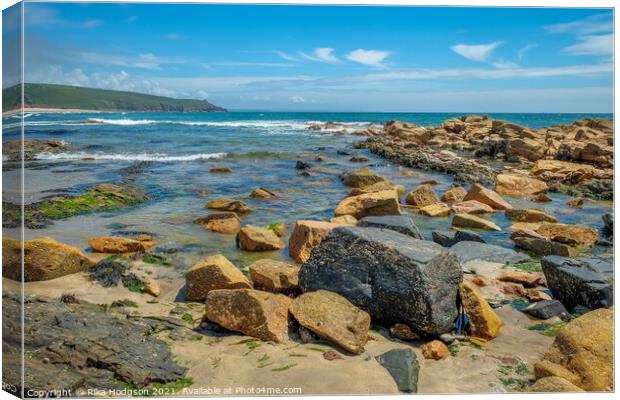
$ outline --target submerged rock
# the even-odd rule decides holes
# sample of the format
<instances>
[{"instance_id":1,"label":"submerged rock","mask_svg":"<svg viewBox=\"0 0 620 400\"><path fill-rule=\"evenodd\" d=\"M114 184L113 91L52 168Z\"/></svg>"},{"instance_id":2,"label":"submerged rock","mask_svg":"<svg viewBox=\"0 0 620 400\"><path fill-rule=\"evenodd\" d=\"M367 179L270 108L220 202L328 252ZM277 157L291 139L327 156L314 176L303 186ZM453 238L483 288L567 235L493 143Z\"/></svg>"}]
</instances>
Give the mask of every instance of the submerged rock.
<instances>
[{"instance_id":1,"label":"submerged rock","mask_svg":"<svg viewBox=\"0 0 620 400\"><path fill-rule=\"evenodd\" d=\"M207 202L206 208L219 210L222 211L227 211L234 212L238 214L247 214L253 210L242 201L228 198L220 198Z\"/></svg>"},{"instance_id":2,"label":"submerged rock","mask_svg":"<svg viewBox=\"0 0 620 400\"><path fill-rule=\"evenodd\" d=\"M314 333L335 343L354 354L360 354L364 352L364 346L367 340L370 326L370 315L356 307L345 298L336 293L323 290L313 292L308 292L301 295L294 300L290 309L291 313L300 324Z\"/></svg>"},{"instance_id":3,"label":"submerged rock","mask_svg":"<svg viewBox=\"0 0 620 400\"><path fill-rule=\"evenodd\" d=\"M368 168L363 168L358 171L347 173L342 176L342 180L345 185L350 187L357 188L363 188L371 186L378 184L384 184L393 185L391 181L385 177L375 173Z\"/></svg>"},{"instance_id":4,"label":"submerged rock","mask_svg":"<svg viewBox=\"0 0 620 400\"><path fill-rule=\"evenodd\" d=\"M133 239L121 237L95 237L88 240L88 242L94 252L101 253L117 254L120 253L145 252L148 248L148 242L141 241Z\"/></svg>"},{"instance_id":5,"label":"submerged rock","mask_svg":"<svg viewBox=\"0 0 620 400\"><path fill-rule=\"evenodd\" d=\"M267 189L261 187L256 189L250 194L250 197L255 198L259 198L263 199L276 197L277 195L273 192Z\"/></svg>"},{"instance_id":6,"label":"submerged rock","mask_svg":"<svg viewBox=\"0 0 620 400\"><path fill-rule=\"evenodd\" d=\"M461 269L455 256L448 253L435 243L417 239L390 230L358 227L341 227L332 230L319 246L315 247L310 258L302 267L300 273L300 288L305 292L323 289L339 293L357 306L369 312L374 319L388 324L404 322L421 334L436 335L452 330L457 313L456 300L458 285L462 279Z\"/></svg>"},{"instance_id":7,"label":"submerged rock","mask_svg":"<svg viewBox=\"0 0 620 400\"><path fill-rule=\"evenodd\" d=\"M219 233L226 234L235 234L239 232L240 228L240 220L236 213L232 212L217 212L197 219L193 221L196 224L202 225L206 229Z\"/></svg>"},{"instance_id":8,"label":"submerged rock","mask_svg":"<svg viewBox=\"0 0 620 400\"><path fill-rule=\"evenodd\" d=\"M395 381L399 390L405 392L410 392L417 393L417 388L418 376L420 367L415 352L409 348L403 348L399 349L393 349L374 358L391 374Z\"/></svg>"},{"instance_id":9,"label":"submerged rock","mask_svg":"<svg viewBox=\"0 0 620 400\"><path fill-rule=\"evenodd\" d=\"M85 270L94 265L79 249L56 241L48 236L25 241L23 252L24 256L23 275L24 282L48 280ZM20 242L4 235L2 242L2 276L18 281L22 281L22 248Z\"/></svg>"},{"instance_id":10,"label":"submerged rock","mask_svg":"<svg viewBox=\"0 0 620 400\"><path fill-rule=\"evenodd\" d=\"M418 228L411 217L407 215L389 215L385 216L370 216L362 218L357 224L357 226L364 227L372 227L392 230L412 237L418 239L424 239Z\"/></svg>"},{"instance_id":11,"label":"submerged rock","mask_svg":"<svg viewBox=\"0 0 620 400\"><path fill-rule=\"evenodd\" d=\"M287 296L280 294L275 294L258 290L248 289L220 289L210 291L207 296L206 305L206 318L229 330L239 332L265 341L282 342L288 337L288 313L292 300Z\"/></svg>"},{"instance_id":12,"label":"submerged rock","mask_svg":"<svg viewBox=\"0 0 620 400\"><path fill-rule=\"evenodd\" d=\"M218 289L237 289L252 288L251 283L240 270L221 254L216 254L194 264L186 273L186 301L204 301L210 291Z\"/></svg>"}]
</instances>

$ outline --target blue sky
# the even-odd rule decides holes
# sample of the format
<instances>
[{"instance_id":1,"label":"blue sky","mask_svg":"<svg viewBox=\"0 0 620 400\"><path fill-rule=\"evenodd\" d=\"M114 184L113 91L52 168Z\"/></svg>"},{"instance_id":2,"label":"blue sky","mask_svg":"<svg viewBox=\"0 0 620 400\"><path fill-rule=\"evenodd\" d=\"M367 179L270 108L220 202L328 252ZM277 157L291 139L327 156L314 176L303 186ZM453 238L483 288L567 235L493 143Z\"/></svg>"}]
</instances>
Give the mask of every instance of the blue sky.
<instances>
[{"instance_id":1,"label":"blue sky","mask_svg":"<svg viewBox=\"0 0 620 400\"><path fill-rule=\"evenodd\" d=\"M73 4L27 3L25 11L26 81L57 83L136 91L175 97L203 98L232 110L389 111L567 112L611 112L613 95L613 11L601 9L376 7L129 4Z\"/></svg>"}]
</instances>

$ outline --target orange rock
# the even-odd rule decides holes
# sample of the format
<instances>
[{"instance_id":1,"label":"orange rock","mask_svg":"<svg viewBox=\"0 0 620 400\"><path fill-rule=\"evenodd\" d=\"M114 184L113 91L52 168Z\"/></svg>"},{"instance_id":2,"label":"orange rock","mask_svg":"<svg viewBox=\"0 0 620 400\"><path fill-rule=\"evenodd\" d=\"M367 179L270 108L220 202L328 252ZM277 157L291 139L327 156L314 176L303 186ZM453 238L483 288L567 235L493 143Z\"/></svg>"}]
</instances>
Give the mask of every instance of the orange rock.
<instances>
[{"instance_id":1,"label":"orange rock","mask_svg":"<svg viewBox=\"0 0 620 400\"><path fill-rule=\"evenodd\" d=\"M478 201L474 200L470 200L452 204L451 209L456 214L475 214L492 213L496 211L489 206Z\"/></svg>"},{"instance_id":2,"label":"orange rock","mask_svg":"<svg viewBox=\"0 0 620 400\"><path fill-rule=\"evenodd\" d=\"M329 232L336 227L344 225L340 224L321 221L305 220L301 220L296 222L294 229L289 240L289 255L298 262L303 263L307 261L310 257L311 252L314 247L318 245Z\"/></svg>"},{"instance_id":3,"label":"orange rock","mask_svg":"<svg viewBox=\"0 0 620 400\"><path fill-rule=\"evenodd\" d=\"M461 202L467 193L465 189L459 186L453 186L444 193L441 198L442 201L449 204Z\"/></svg>"},{"instance_id":4,"label":"orange rock","mask_svg":"<svg viewBox=\"0 0 620 400\"><path fill-rule=\"evenodd\" d=\"M442 342L438 340L434 340L430 342L423 345L420 349L425 359L430 359L439 360L447 358L450 354L448 347Z\"/></svg>"},{"instance_id":5,"label":"orange rock","mask_svg":"<svg viewBox=\"0 0 620 400\"><path fill-rule=\"evenodd\" d=\"M439 203L439 200L433 189L431 185L427 184L424 184L419 186L415 189L409 193L406 199L407 204L419 207L422 207L434 204Z\"/></svg>"},{"instance_id":6,"label":"orange rock","mask_svg":"<svg viewBox=\"0 0 620 400\"><path fill-rule=\"evenodd\" d=\"M139 252L143 252L148 249L143 241L121 237L95 237L88 240L89 245L91 246L94 252L101 253L120 253Z\"/></svg>"},{"instance_id":7,"label":"orange rock","mask_svg":"<svg viewBox=\"0 0 620 400\"><path fill-rule=\"evenodd\" d=\"M519 174L500 174L496 176L495 189L498 194L514 196L518 196L533 195L548 192L548 187L546 183L538 179Z\"/></svg>"},{"instance_id":8,"label":"orange rock","mask_svg":"<svg viewBox=\"0 0 620 400\"><path fill-rule=\"evenodd\" d=\"M239 232L237 237L240 248L247 251L261 251L278 250L285 247L285 243L271 230L251 225L245 225Z\"/></svg>"},{"instance_id":9,"label":"orange rock","mask_svg":"<svg viewBox=\"0 0 620 400\"><path fill-rule=\"evenodd\" d=\"M496 210L505 210L513 208L509 203L505 201L502 197L492 190L488 189L483 186L479 184L474 184L470 189L464 199L464 201L471 200L475 200L488 205L492 208Z\"/></svg>"},{"instance_id":10,"label":"orange rock","mask_svg":"<svg viewBox=\"0 0 620 400\"><path fill-rule=\"evenodd\" d=\"M498 279L501 281L506 282L519 283L526 287L534 287L538 285L542 275L536 273L520 271L505 271Z\"/></svg>"}]
</instances>

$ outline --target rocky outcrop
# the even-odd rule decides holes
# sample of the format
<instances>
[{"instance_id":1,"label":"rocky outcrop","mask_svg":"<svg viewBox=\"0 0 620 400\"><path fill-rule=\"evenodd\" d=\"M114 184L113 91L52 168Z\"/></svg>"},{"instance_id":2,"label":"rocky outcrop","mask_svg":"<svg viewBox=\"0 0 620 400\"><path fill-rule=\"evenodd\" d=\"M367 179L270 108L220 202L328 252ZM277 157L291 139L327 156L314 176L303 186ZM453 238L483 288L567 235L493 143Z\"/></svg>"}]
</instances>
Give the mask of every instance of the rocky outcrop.
<instances>
[{"instance_id":1,"label":"rocky outcrop","mask_svg":"<svg viewBox=\"0 0 620 400\"><path fill-rule=\"evenodd\" d=\"M497 337L500 333L500 329L503 324L501 320L474 286L466 282L461 283L459 292L462 305L469 319L470 333L473 336L485 340L489 340Z\"/></svg>"},{"instance_id":2,"label":"rocky outcrop","mask_svg":"<svg viewBox=\"0 0 620 400\"><path fill-rule=\"evenodd\" d=\"M256 288L276 293L283 293L287 294L296 292L299 288L298 278L299 270L297 266L280 261L268 259L263 259L257 261L250 265L249 272L251 278Z\"/></svg>"},{"instance_id":3,"label":"rocky outcrop","mask_svg":"<svg viewBox=\"0 0 620 400\"><path fill-rule=\"evenodd\" d=\"M497 175L495 183L495 190L499 195L519 196L534 195L548 192L548 186L544 181L524 175L511 173L510 174L505 173Z\"/></svg>"},{"instance_id":4,"label":"rocky outcrop","mask_svg":"<svg viewBox=\"0 0 620 400\"><path fill-rule=\"evenodd\" d=\"M392 230L412 237L418 239L424 239L418 228L411 217L407 215L390 215L388 216L371 216L363 218L357 223L358 226L363 227L372 227Z\"/></svg>"},{"instance_id":5,"label":"rocky outcrop","mask_svg":"<svg viewBox=\"0 0 620 400\"><path fill-rule=\"evenodd\" d=\"M240 220L235 212L217 212L194 220L194 223L201 225L206 229L219 233L226 234L237 234L240 229Z\"/></svg>"},{"instance_id":6,"label":"rocky outcrop","mask_svg":"<svg viewBox=\"0 0 620 400\"><path fill-rule=\"evenodd\" d=\"M560 377L586 391L613 391L613 350L613 309L600 309L585 314L569 323L560 329L551 347L544 356L542 360L536 364L534 369L536 378L540 380L550 377Z\"/></svg>"},{"instance_id":7,"label":"rocky outcrop","mask_svg":"<svg viewBox=\"0 0 620 400\"><path fill-rule=\"evenodd\" d=\"M417 389L418 377L420 368L416 354L411 348L403 348L399 349L394 349L375 357L376 361L384 367L391 375L394 379L399 390L403 392L409 392L416 393Z\"/></svg>"},{"instance_id":8,"label":"rocky outcrop","mask_svg":"<svg viewBox=\"0 0 620 400\"><path fill-rule=\"evenodd\" d=\"M301 220L296 222L294 229L289 239L289 243L288 247L290 256L298 262L303 263L309 259L312 249L319 244L324 237L334 228L343 225L339 224L321 221L305 220Z\"/></svg>"},{"instance_id":9,"label":"rocky outcrop","mask_svg":"<svg viewBox=\"0 0 620 400\"><path fill-rule=\"evenodd\" d=\"M300 325L310 330L316 334L337 344L346 350L356 354L364 353L364 346L368 338L368 331L370 327L370 315L356 307L338 293L322 290L317 291L304 293L293 301L290 311Z\"/></svg>"},{"instance_id":10,"label":"rocky outcrop","mask_svg":"<svg viewBox=\"0 0 620 400\"><path fill-rule=\"evenodd\" d=\"M249 289L220 289L210 291L207 296L205 318L229 330L242 333L265 341L282 342L288 337L288 313L292 300L284 295Z\"/></svg>"},{"instance_id":11,"label":"rocky outcrop","mask_svg":"<svg viewBox=\"0 0 620 400\"><path fill-rule=\"evenodd\" d=\"M101 253L117 254L120 253L145 252L148 248L148 242L122 237L95 237L88 240L88 242L94 252Z\"/></svg>"},{"instance_id":12,"label":"rocky outcrop","mask_svg":"<svg viewBox=\"0 0 620 400\"><path fill-rule=\"evenodd\" d=\"M263 251L278 250L285 247L285 243L271 230L251 225L245 225L239 232L237 238L239 247L244 250L249 251Z\"/></svg>"},{"instance_id":13,"label":"rocky outcrop","mask_svg":"<svg viewBox=\"0 0 620 400\"><path fill-rule=\"evenodd\" d=\"M250 197L254 198L265 199L276 197L277 195L273 192L267 189L260 187L262 188L258 188L251 192Z\"/></svg>"},{"instance_id":14,"label":"rocky outcrop","mask_svg":"<svg viewBox=\"0 0 620 400\"><path fill-rule=\"evenodd\" d=\"M217 254L208 257L192 266L186 273L186 300L191 301L204 301L210 291L218 289L237 289L252 288L251 283L240 270L221 254Z\"/></svg>"},{"instance_id":15,"label":"rocky outcrop","mask_svg":"<svg viewBox=\"0 0 620 400\"><path fill-rule=\"evenodd\" d=\"M603 277L587 268L584 263L570 258L555 256L547 256L542 259L542 268L544 273L548 288L552 291L554 296L564 304L566 308L571 309L578 304L592 309L609 307L613 305L613 288Z\"/></svg>"},{"instance_id":16,"label":"rocky outcrop","mask_svg":"<svg viewBox=\"0 0 620 400\"><path fill-rule=\"evenodd\" d=\"M221 211L225 211L234 212L238 214L247 214L253 210L242 201L228 198L221 198L219 199L215 199L210 201L206 203L206 208L213 209Z\"/></svg>"},{"instance_id":17,"label":"rocky outcrop","mask_svg":"<svg viewBox=\"0 0 620 400\"><path fill-rule=\"evenodd\" d=\"M25 241L23 251L24 255L23 278L25 282L48 280L85 270L94 265L79 249L56 241L48 236ZM18 281L22 280L21 254L22 250L20 242L5 236L2 242L2 257L3 261L2 270L3 276Z\"/></svg>"},{"instance_id":18,"label":"rocky outcrop","mask_svg":"<svg viewBox=\"0 0 620 400\"><path fill-rule=\"evenodd\" d=\"M340 202L334 211L335 216L351 215L358 219L368 216L397 215L403 214L399 202L399 197L396 190L384 190L382 191L347 197Z\"/></svg>"},{"instance_id":19,"label":"rocky outcrop","mask_svg":"<svg viewBox=\"0 0 620 400\"><path fill-rule=\"evenodd\" d=\"M488 230L501 231L501 228L494 223L492 221L469 214L455 214L452 221L452 226L459 227L471 228Z\"/></svg>"},{"instance_id":20,"label":"rocky outcrop","mask_svg":"<svg viewBox=\"0 0 620 400\"><path fill-rule=\"evenodd\" d=\"M363 168L358 171L347 173L342 176L342 182L347 186L354 188L358 188L362 189L368 187L375 186L378 184L382 184L393 185L391 181L387 178L373 172L368 168Z\"/></svg>"},{"instance_id":21,"label":"rocky outcrop","mask_svg":"<svg viewBox=\"0 0 620 400\"><path fill-rule=\"evenodd\" d=\"M4 142L2 147L2 152L8 161L29 160L33 160L37 159L37 155L41 153L55 153L67 151L68 147L62 140L46 140L32 139L30 140L16 140ZM22 155L22 148L23 150L23 158Z\"/></svg>"},{"instance_id":22,"label":"rocky outcrop","mask_svg":"<svg viewBox=\"0 0 620 400\"><path fill-rule=\"evenodd\" d=\"M452 329L456 315L456 296L462 273L456 257L446 252L436 243L416 239L390 230L358 227L341 227L335 229L314 249L310 258L302 267L300 273L300 288L305 292L323 289L339 293L357 306L369 312L374 319L388 324L406 323L418 332L430 335L445 333Z\"/></svg>"}]
</instances>

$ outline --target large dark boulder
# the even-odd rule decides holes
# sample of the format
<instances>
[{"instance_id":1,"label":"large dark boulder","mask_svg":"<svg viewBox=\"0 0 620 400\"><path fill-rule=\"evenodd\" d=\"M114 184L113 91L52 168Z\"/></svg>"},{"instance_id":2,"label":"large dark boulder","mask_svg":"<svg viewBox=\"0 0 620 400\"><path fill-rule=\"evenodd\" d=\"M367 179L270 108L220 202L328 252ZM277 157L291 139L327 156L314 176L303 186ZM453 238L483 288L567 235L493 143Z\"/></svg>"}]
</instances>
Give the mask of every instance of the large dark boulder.
<instances>
[{"instance_id":1,"label":"large dark boulder","mask_svg":"<svg viewBox=\"0 0 620 400\"><path fill-rule=\"evenodd\" d=\"M457 298L458 286L462 279L462 272L457 259L436 243L417 239L386 229L355 227L340 227L331 231L313 251L309 260L302 266L299 277L300 287L305 292L323 289L339 293L357 306L369 312L375 320L389 324L398 323L408 324L418 333L428 335L438 335L452 330L457 313Z\"/></svg>"},{"instance_id":2,"label":"large dark boulder","mask_svg":"<svg viewBox=\"0 0 620 400\"><path fill-rule=\"evenodd\" d=\"M382 216L370 216L362 218L357 224L357 226L364 227L372 227L392 230L412 237L418 239L424 239L422 235L410 216L404 215L386 215Z\"/></svg>"},{"instance_id":3,"label":"large dark boulder","mask_svg":"<svg viewBox=\"0 0 620 400\"><path fill-rule=\"evenodd\" d=\"M577 305L583 306L593 309L604 307L609 307L613 305L613 289L610 283L605 280L601 275L594 272L584 262L569 258L557 256L547 256L542 259L542 267L548 287L553 293L554 297L561 301L566 308L570 309Z\"/></svg>"},{"instance_id":4,"label":"large dark boulder","mask_svg":"<svg viewBox=\"0 0 620 400\"><path fill-rule=\"evenodd\" d=\"M479 235L475 233L467 231L462 231L460 230L456 231L453 230L449 231L432 231L432 240L436 243L440 244L444 247L450 247L459 242L464 241L473 241L483 243L485 243L484 239Z\"/></svg>"},{"instance_id":5,"label":"large dark boulder","mask_svg":"<svg viewBox=\"0 0 620 400\"><path fill-rule=\"evenodd\" d=\"M472 241L461 241L450 247L450 252L454 254L462 265L470 261L476 260L507 264L515 264L530 261L531 258L526 254L517 252L511 249L493 245Z\"/></svg>"}]
</instances>

